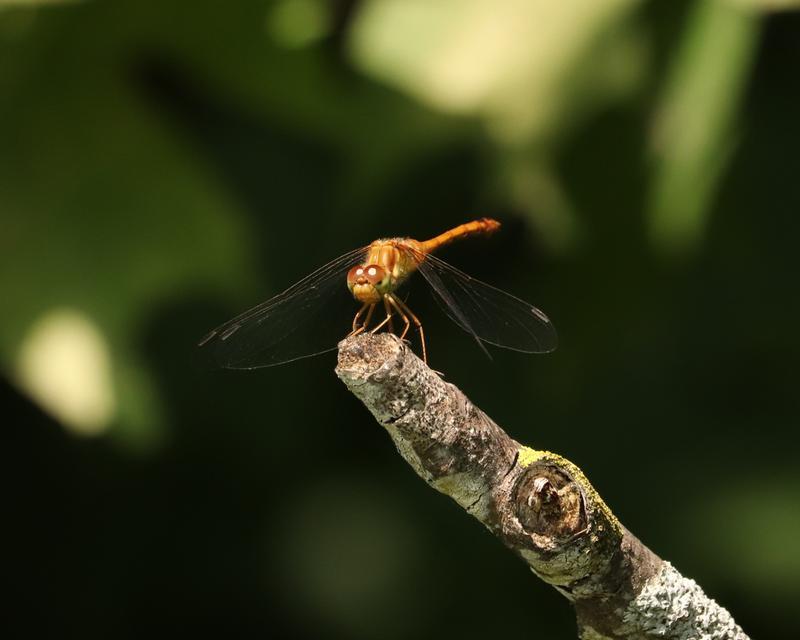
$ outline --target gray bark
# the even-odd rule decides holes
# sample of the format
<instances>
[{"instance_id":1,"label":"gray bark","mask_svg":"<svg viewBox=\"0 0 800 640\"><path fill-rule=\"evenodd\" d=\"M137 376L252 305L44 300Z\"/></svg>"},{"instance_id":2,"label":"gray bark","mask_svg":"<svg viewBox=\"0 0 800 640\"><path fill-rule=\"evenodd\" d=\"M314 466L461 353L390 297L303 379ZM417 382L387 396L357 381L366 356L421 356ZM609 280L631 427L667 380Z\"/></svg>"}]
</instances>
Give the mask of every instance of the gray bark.
<instances>
[{"instance_id":1,"label":"gray bark","mask_svg":"<svg viewBox=\"0 0 800 640\"><path fill-rule=\"evenodd\" d=\"M700 587L653 553L620 524L578 467L560 456L520 445L466 398L462 392L426 366L403 342L389 333L352 337L340 343L337 375L364 404L392 438L400 454L429 485L454 499L530 567L533 573L563 594L576 610L579 637L588 640L613 639L748 640L727 611L705 595Z\"/></svg>"}]
</instances>

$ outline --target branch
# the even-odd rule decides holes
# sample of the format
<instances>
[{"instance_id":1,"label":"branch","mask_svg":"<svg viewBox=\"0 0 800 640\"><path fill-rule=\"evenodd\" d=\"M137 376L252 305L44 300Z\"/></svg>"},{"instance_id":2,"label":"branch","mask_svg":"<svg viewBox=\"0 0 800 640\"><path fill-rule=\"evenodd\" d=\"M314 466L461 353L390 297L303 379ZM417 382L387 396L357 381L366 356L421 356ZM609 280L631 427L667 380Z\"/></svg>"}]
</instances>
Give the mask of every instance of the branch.
<instances>
[{"instance_id":1,"label":"branch","mask_svg":"<svg viewBox=\"0 0 800 640\"><path fill-rule=\"evenodd\" d=\"M442 380L393 335L386 333L349 338L340 343L337 375L389 433L403 458L430 486L449 496L480 521L539 577L562 593L575 608L580 638L587 640L643 640L652 638L682 640L749 640L727 611L705 595L693 580L683 577L674 567L654 554L622 526L576 465L556 454L521 446L467 399L457 387Z\"/></svg>"}]
</instances>

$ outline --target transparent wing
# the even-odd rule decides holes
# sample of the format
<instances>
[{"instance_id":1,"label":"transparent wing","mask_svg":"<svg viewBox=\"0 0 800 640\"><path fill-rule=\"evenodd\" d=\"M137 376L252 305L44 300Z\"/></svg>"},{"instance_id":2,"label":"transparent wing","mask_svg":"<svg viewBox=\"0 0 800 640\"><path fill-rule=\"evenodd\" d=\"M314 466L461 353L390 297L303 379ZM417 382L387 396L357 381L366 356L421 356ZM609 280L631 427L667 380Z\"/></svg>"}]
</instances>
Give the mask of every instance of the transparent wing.
<instances>
[{"instance_id":1,"label":"transparent wing","mask_svg":"<svg viewBox=\"0 0 800 640\"><path fill-rule=\"evenodd\" d=\"M474 278L432 255L417 256L419 271L431 286L436 300L452 320L475 338L485 351L484 342L500 347L528 353L544 353L552 351L558 346L557 334L551 322L544 313L532 305L510 294Z\"/></svg>"},{"instance_id":2,"label":"transparent wing","mask_svg":"<svg viewBox=\"0 0 800 640\"><path fill-rule=\"evenodd\" d=\"M282 293L243 313L213 330L200 341L199 346L208 348L221 366L237 369L251 369L276 365L334 350L337 344L349 331L352 318L359 307L346 287L346 272L364 258L366 246L345 254L316 270Z\"/></svg>"}]
</instances>

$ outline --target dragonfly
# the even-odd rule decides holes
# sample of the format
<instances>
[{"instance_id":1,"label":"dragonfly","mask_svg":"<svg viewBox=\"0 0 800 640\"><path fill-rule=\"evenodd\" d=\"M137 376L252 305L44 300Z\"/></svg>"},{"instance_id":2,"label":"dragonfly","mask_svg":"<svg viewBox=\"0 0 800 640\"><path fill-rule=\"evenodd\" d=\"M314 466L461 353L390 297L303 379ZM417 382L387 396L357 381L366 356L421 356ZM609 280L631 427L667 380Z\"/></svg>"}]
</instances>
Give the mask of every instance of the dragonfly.
<instances>
[{"instance_id":1,"label":"dragonfly","mask_svg":"<svg viewBox=\"0 0 800 640\"><path fill-rule=\"evenodd\" d=\"M435 251L455 241L474 236L489 236L501 226L492 218L483 218L459 225L426 241L402 237L378 239L368 245L348 252L316 270L283 292L243 313L209 332L198 344L213 350L216 361L225 368L250 369L278 365L334 350L342 337L388 330L403 339L414 329L419 338L423 359L427 364L428 356L423 324L398 291L415 272L420 272L437 301L452 321L473 337L487 355L486 344L526 353L548 353L557 347L557 334L549 318L536 307L508 293L472 277L433 255ZM344 329L330 317L347 313L347 319L354 312L353 299L360 305L351 320L348 336L342 336ZM342 300L349 302L344 312L340 311Z\"/></svg>"}]
</instances>

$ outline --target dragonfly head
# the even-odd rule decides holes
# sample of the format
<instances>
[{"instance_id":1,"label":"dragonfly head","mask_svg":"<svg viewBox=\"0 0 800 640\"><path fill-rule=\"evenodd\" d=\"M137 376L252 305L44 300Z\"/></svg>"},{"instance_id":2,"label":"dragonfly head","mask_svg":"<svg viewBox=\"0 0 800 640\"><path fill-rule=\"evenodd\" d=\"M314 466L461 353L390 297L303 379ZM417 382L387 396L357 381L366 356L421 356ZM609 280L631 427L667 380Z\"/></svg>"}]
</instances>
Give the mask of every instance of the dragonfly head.
<instances>
[{"instance_id":1,"label":"dragonfly head","mask_svg":"<svg viewBox=\"0 0 800 640\"><path fill-rule=\"evenodd\" d=\"M370 304L380 302L384 294L388 292L390 287L390 278L389 274L385 269L378 265L357 265L348 272L347 283L349 289L355 298L361 302Z\"/></svg>"}]
</instances>

